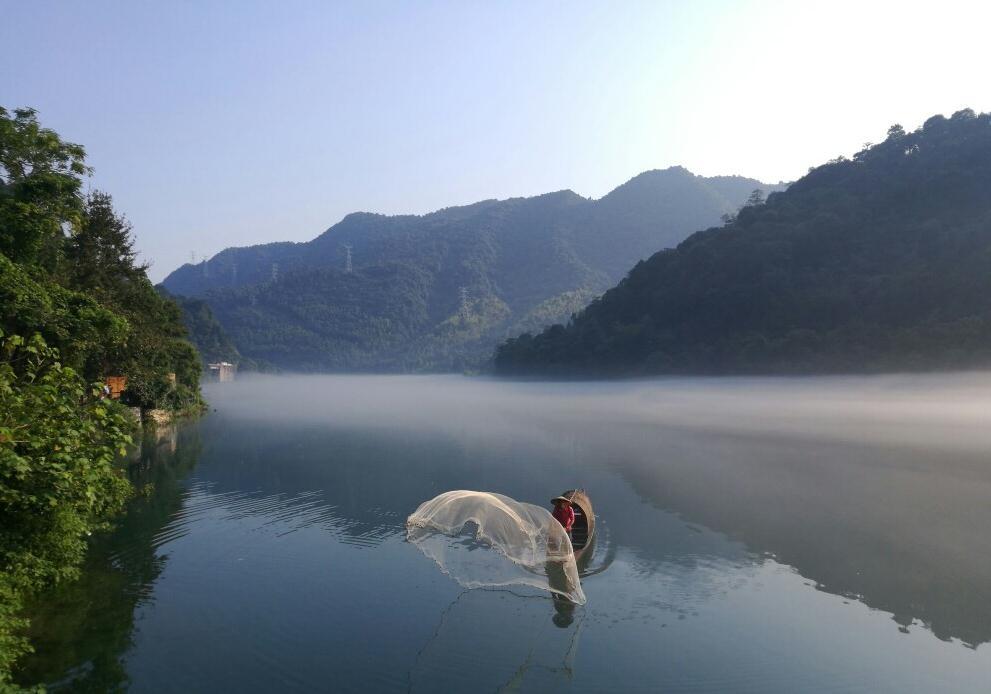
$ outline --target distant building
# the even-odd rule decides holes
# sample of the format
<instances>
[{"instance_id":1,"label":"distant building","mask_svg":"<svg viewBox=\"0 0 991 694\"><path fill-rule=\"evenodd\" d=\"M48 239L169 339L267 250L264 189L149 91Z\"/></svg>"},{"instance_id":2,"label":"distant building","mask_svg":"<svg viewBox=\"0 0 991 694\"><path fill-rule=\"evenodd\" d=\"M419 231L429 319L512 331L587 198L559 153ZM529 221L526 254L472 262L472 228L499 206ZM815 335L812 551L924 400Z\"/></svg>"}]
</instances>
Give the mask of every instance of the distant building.
<instances>
[{"instance_id":1,"label":"distant building","mask_svg":"<svg viewBox=\"0 0 991 694\"><path fill-rule=\"evenodd\" d=\"M113 399L119 399L122 392L126 389L127 379L125 376L108 376L105 380L106 389L105 390L106 395Z\"/></svg>"},{"instance_id":2,"label":"distant building","mask_svg":"<svg viewBox=\"0 0 991 694\"><path fill-rule=\"evenodd\" d=\"M236 365L228 362L208 363L209 372L213 379L220 382L230 382L234 380L237 368Z\"/></svg>"}]
</instances>

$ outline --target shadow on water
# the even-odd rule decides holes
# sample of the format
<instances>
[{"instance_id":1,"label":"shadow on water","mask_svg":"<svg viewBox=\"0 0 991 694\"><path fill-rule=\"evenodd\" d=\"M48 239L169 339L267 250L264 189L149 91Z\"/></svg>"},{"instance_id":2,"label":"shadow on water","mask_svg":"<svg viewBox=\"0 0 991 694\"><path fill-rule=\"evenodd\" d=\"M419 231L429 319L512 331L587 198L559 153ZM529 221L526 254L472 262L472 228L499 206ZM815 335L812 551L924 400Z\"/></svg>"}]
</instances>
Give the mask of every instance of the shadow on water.
<instances>
[{"instance_id":1,"label":"shadow on water","mask_svg":"<svg viewBox=\"0 0 991 694\"><path fill-rule=\"evenodd\" d=\"M750 551L794 567L820 590L858 600L873 608L889 612L902 629L921 624L943 640L957 639L971 648L991 640L991 553L980 551L984 530L991 525L991 487L985 455L908 446L884 446L836 440L793 440L784 437L657 432L650 440L651 455L645 454L641 435L617 426L600 436L593 448L610 458L611 464L644 501L657 508L678 513L687 520L724 532L729 538L743 542Z\"/></svg>"},{"instance_id":2,"label":"shadow on water","mask_svg":"<svg viewBox=\"0 0 991 694\"><path fill-rule=\"evenodd\" d=\"M577 558L576 562L580 578L584 581L585 579L603 572L612 564L616 557L618 549L615 543L611 542L608 523L606 519L598 518L596 533L585 549Z\"/></svg>"},{"instance_id":3,"label":"shadow on water","mask_svg":"<svg viewBox=\"0 0 991 694\"><path fill-rule=\"evenodd\" d=\"M505 589L463 590L441 613L436 628L418 652L408 675L408 692L465 691L494 691L499 692L558 688L570 684L574 677L576 658L585 613L583 609L566 600L522 593ZM547 620L547 607L553 605L552 618ZM508 633L515 635L507 640Z\"/></svg>"},{"instance_id":4,"label":"shadow on water","mask_svg":"<svg viewBox=\"0 0 991 694\"><path fill-rule=\"evenodd\" d=\"M585 580L604 572L610 567L616 557L618 549L614 543L610 542L608 525L606 520L600 517L597 521L596 531L589 543L576 557L576 564L579 576L585 586ZM553 624L560 628L567 628L574 622L576 610L582 609L571 601L564 598L554 592L551 596L554 609L552 620ZM566 584L566 579L557 572L548 572L560 582Z\"/></svg>"},{"instance_id":5,"label":"shadow on water","mask_svg":"<svg viewBox=\"0 0 991 694\"><path fill-rule=\"evenodd\" d=\"M20 661L17 679L24 687L46 682L49 691L106 692L126 689L130 681L122 659L132 645L135 609L152 599L152 587L168 559L158 552L162 532L182 506L188 494L181 483L196 464L201 448L196 424L180 426L174 425L144 432L140 445L129 456L127 473L138 492L114 530L94 536L80 579L38 597L27 609L31 622L30 637L36 651Z\"/></svg>"}]
</instances>

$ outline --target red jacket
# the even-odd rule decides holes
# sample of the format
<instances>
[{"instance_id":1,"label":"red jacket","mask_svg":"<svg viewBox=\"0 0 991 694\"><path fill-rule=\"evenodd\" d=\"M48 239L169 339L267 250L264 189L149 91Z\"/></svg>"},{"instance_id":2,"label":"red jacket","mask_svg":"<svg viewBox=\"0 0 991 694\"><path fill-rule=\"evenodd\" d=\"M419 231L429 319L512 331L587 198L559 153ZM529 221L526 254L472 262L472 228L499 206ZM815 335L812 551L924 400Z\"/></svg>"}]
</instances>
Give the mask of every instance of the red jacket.
<instances>
[{"instance_id":1,"label":"red jacket","mask_svg":"<svg viewBox=\"0 0 991 694\"><path fill-rule=\"evenodd\" d=\"M570 532L575 519L574 509L570 505L566 506L562 503L556 505L552 513L553 517L558 520L565 530Z\"/></svg>"}]
</instances>

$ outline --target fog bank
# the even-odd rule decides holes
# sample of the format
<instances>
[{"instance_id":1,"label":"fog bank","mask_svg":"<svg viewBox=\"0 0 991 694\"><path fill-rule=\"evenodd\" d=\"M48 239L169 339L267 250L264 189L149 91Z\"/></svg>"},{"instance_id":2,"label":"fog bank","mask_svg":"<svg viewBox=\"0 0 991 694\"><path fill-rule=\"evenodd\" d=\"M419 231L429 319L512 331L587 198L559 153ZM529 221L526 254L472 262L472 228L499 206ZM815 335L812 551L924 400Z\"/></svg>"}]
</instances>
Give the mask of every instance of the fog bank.
<instances>
[{"instance_id":1,"label":"fog bank","mask_svg":"<svg viewBox=\"0 0 991 694\"><path fill-rule=\"evenodd\" d=\"M582 426L632 423L716 433L824 439L861 443L984 452L991 447L991 372L953 374L858 377L768 378L679 378L601 383L526 383L451 376L254 376L229 384L214 384L206 394L216 408L239 418L319 424L449 431L484 436L522 435L521 424L530 425L538 437L546 425Z\"/></svg>"}]
</instances>

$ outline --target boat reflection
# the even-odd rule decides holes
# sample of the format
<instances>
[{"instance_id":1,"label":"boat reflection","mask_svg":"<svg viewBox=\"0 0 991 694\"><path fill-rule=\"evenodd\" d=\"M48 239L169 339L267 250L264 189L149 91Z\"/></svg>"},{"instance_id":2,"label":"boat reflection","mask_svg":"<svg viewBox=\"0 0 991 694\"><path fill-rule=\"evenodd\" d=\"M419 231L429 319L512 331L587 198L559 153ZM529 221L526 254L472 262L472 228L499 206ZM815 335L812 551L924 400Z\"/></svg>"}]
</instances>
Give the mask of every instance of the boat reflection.
<instances>
[{"instance_id":1,"label":"boat reflection","mask_svg":"<svg viewBox=\"0 0 991 694\"><path fill-rule=\"evenodd\" d=\"M420 650L408 676L410 691L526 691L567 685L573 678L584 613L583 609L565 600L554 599L555 615L551 625L546 620L547 598L540 596L527 596L504 590L480 589L463 591L442 613L433 634Z\"/></svg>"}]
</instances>

